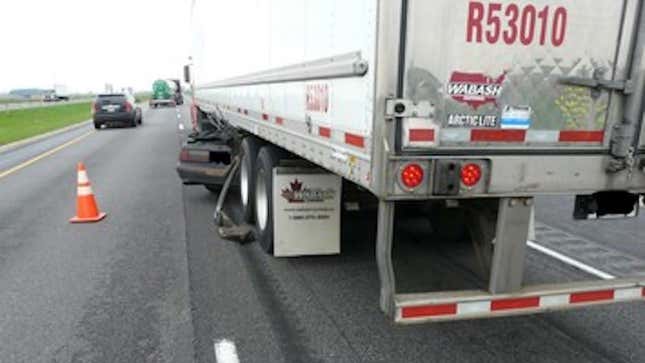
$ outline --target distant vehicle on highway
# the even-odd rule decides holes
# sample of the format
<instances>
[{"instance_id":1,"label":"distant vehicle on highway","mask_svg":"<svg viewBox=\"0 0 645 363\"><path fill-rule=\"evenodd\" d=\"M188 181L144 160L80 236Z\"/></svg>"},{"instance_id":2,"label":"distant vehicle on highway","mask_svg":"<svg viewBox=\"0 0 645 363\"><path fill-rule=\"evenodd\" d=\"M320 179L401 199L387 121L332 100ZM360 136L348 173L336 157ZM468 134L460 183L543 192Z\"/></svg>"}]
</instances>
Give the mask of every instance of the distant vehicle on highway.
<instances>
[{"instance_id":1,"label":"distant vehicle on highway","mask_svg":"<svg viewBox=\"0 0 645 363\"><path fill-rule=\"evenodd\" d=\"M111 93L109 94L99 94L92 103L92 110L94 125L96 129L100 129L103 125L110 126L117 125L133 127L142 124L142 113L141 109L136 103L134 97L128 93Z\"/></svg>"},{"instance_id":2,"label":"distant vehicle on highway","mask_svg":"<svg viewBox=\"0 0 645 363\"><path fill-rule=\"evenodd\" d=\"M172 107L183 104L183 97L181 91L181 84L179 80L175 79L166 80L160 79L154 82L152 86L152 96L149 102L151 107L154 108L161 106L170 106Z\"/></svg>"},{"instance_id":3,"label":"distant vehicle on highway","mask_svg":"<svg viewBox=\"0 0 645 363\"><path fill-rule=\"evenodd\" d=\"M67 101L70 99L70 95L68 91L66 86L61 84L55 84L53 89L46 92L43 98L43 102L50 102Z\"/></svg>"}]
</instances>

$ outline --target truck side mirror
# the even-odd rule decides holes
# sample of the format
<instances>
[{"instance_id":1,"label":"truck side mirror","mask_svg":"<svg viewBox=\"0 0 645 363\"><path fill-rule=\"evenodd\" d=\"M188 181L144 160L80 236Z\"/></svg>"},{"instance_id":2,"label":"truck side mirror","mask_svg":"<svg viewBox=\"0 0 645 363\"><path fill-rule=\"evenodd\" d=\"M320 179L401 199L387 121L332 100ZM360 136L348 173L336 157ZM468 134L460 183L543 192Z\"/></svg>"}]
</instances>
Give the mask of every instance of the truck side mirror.
<instances>
[{"instance_id":1,"label":"truck side mirror","mask_svg":"<svg viewBox=\"0 0 645 363\"><path fill-rule=\"evenodd\" d=\"M189 65L185 65L184 68L184 80L186 83L190 83L191 82L190 75L190 67Z\"/></svg>"}]
</instances>

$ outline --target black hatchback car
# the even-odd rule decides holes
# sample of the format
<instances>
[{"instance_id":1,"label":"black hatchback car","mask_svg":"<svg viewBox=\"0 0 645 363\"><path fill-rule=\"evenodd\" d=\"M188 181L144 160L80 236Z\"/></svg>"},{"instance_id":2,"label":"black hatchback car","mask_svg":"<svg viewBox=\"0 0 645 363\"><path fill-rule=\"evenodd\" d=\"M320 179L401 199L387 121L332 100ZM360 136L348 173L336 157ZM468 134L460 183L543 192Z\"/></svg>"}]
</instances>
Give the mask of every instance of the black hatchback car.
<instances>
[{"instance_id":1,"label":"black hatchback car","mask_svg":"<svg viewBox=\"0 0 645 363\"><path fill-rule=\"evenodd\" d=\"M136 105L134 97L127 93L115 93L113 94L101 94L97 96L93 102L92 107L93 119L95 128L99 129L104 125L108 126L123 125L131 127L135 127L142 122L142 113L141 108Z\"/></svg>"}]
</instances>

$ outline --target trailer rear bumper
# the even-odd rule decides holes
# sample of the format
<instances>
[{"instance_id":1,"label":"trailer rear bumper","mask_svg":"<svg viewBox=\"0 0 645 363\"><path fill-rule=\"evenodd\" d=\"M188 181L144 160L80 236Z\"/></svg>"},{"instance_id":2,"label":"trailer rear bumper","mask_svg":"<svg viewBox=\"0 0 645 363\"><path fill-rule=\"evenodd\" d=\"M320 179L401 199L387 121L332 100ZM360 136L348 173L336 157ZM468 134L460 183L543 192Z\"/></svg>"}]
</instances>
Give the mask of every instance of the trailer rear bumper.
<instances>
[{"instance_id":1,"label":"trailer rear bumper","mask_svg":"<svg viewBox=\"0 0 645 363\"><path fill-rule=\"evenodd\" d=\"M590 306L635 301L645 301L645 277L638 279L623 279L526 287L513 294L490 294L484 291L468 291L419 294L401 294L395 296L395 323L406 324L466 319L486 318L529 314L559 310L580 308Z\"/></svg>"}]
</instances>

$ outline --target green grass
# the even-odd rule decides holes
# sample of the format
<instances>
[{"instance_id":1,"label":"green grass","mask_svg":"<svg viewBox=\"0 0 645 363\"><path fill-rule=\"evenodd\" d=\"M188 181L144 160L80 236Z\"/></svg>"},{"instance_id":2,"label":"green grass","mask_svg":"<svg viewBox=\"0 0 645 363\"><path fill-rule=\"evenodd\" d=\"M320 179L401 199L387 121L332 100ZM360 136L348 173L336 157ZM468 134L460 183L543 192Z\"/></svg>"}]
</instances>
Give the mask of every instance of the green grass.
<instances>
[{"instance_id":1,"label":"green grass","mask_svg":"<svg viewBox=\"0 0 645 363\"><path fill-rule=\"evenodd\" d=\"M85 103L57 105L49 107L44 107L16 110L0 111L0 145L5 144L27 138L48 132L87 120L91 118L90 103Z\"/></svg>"}]
</instances>

